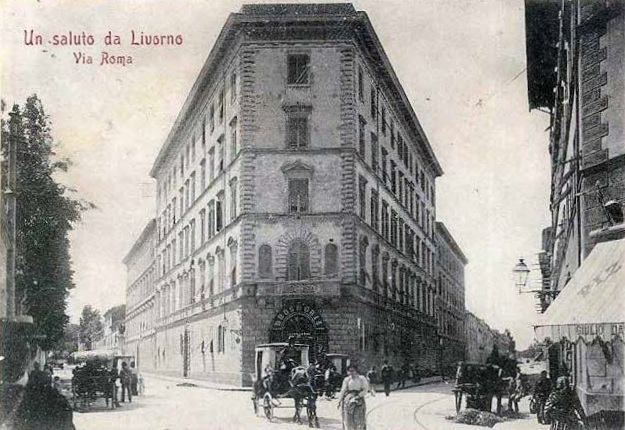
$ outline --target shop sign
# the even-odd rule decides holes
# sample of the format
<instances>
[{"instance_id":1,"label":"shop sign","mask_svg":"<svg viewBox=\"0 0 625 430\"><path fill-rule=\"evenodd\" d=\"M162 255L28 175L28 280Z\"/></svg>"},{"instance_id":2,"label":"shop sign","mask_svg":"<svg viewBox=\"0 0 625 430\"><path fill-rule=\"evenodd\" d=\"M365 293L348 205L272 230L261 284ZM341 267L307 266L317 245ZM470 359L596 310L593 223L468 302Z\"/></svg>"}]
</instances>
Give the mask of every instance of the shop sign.
<instances>
[{"instance_id":1,"label":"shop sign","mask_svg":"<svg viewBox=\"0 0 625 430\"><path fill-rule=\"evenodd\" d=\"M575 332L577 336L586 337L609 337L610 335L617 336L623 336L625 328L625 323L614 323L612 324L580 324L575 326Z\"/></svg>"},{"instance_id":2,"label":"shop sign","mask_svg":"<svg viewBox=\"0 0 625 430\"><path fill-rule=\"evenodd\" d=\"M302 317L309 320L315 330L324 330L326 329L324 321L321 315L314 307L307 303L298 301L284 307L276 316L272 324L272 330L281 330L284 328L285 322L295 317Z\"/></svg>"}]
</instances>

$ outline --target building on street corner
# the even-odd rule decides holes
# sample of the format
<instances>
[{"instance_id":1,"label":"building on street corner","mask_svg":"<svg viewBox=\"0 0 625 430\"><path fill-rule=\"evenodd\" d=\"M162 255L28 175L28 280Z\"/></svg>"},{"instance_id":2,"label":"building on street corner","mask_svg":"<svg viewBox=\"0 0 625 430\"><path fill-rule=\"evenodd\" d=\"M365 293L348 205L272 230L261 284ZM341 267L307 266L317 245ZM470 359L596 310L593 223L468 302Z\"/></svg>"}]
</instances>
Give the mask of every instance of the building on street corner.
<instances>
[{"instance_id":1,"label":"building on street corner","mask_svg":"<svg viewBox=\"0 0 625 430\"><path fill-rule=\"evenodd\" d=\"M456 262L449 268L437 270L435 180L443 171L365 12L355 10L351 4L247 4L228 18L150 172L157 182L157 213L125 259L128 270L126 354L136 350L141 364L162 372L239 385L250 385L256 344L294 340L311 345L311 359L326 353L345 353L365 367L388 360L397 368L408 362L434 373L440 369L438 326L436 316L438 279L444 279L447 295L441 298L446 346L461 356L464 300L464 277L458 273L466 260L448 232L442 244Z\"/></svg>"},{"instance_id":2,"label":"building on street corner","mask_svg":"<svg viewBox=\"0 0 625 430\"><path fill-rule=\"evenodd\" d=\"M125 328L124 322L126 305L122 304L108 309L103 315L103 329L101 338L95 342L95 349L112 351L118 354L122 353L121 347L123 343L122 340L124 334Z\"/></svg>"},{"instance_id":3,"label":"building on street corner","mask_svg":"<svg viewBox=\"0 0 625 430\"><path fill-rule=\"evenodd\" d=\"M539 254L543 283L541 309L544 313L535 329L536 337L549 347L549 367L552 379L561 375L571 376L586 413L593 420L607 419L620 429L623 424L623 386L625 382L623 371L625 311L625 269L625 225L623 221L623 203L625 199L625 74L625 2L601 0L545 1L526 0L526 15L528 92L530 108L549 112L551 122L548 148L552 166L551 195L552 224L543 234L543 251Z\"/></svg>"}]
</instances>

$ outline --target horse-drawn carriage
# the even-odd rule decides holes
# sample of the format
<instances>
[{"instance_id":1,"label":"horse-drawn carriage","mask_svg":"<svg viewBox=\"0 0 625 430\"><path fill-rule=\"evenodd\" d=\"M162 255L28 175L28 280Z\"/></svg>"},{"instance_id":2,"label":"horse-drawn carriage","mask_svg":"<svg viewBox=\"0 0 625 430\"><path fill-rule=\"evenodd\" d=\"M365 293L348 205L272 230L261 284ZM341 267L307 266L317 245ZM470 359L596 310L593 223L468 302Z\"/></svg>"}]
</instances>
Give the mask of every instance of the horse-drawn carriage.
<instances>
[{"instance_id":1,"label":"horse-drawn carriage","mask_svg":"<svg viewBox=\"0 0 625 430\"><path fill-rule=\"evenodd\" d=\"M326 397L330 398L334 398L335 394L341 389L342 383L347 374L347 369L350 363L349 356L344 354L338 354L333 353L329 354L326 354L322 360L318 363L319 372L319 376L317 379L316 387L319 395L325 394Z\"/></svg>"},{"instance_id":2,"label":"horse-drawn carriage","mask_svg":"<svg viewBox=\"0 0 625 430\"><path fill-rule=\"evenodd\" d=\"M72 399L74 408L89 409L92 404L96 402L98 398L103 398L107 407L115 408L118 404L116 382L119 376L119 371L122 367L122 363L130 364L134 360L134 356L125 356L106 351L80 351L72 354L72 360L78 365L73 369L71 383Z\"/></svg>"},{"instance_id":3,"label":"horse-drawn carriage","mask_svg":"<svg viewBox=\"0 0 625 430\"><path fill-rule=\"evenodd\" d=\"M463 394L466 395L466 400L467 408L471 408L490 412L493 397L497 397L497 413L501 413L501 400L507 391L508 383L503 376L501 370L498 366L488 364L468 363L463 362L458 365L455 385L452 390L455 396L455 404L457 413L461 408Z\"/></svg>"},{"instance_id":4,"label":"horse-drawn carriage","mask_svg":"<svg viewBox=\"0 0 625 430\"><path fill-rule=\"evenodd\" d=\"M258 414L259 410L263 411L267 419L272 420L275 408L287 408L292 406L284 404L284 399L293 399L295 411L293 421L301 424L301 409L306 408L309 427L319 427L316 411L316 404L317 394L310 383L307 371L309 366L309 345L290 343L272 343L259 345L255 349L255 372L252 376L254 382L252 399L255 413Z\"/></svg>"}]
</instances>

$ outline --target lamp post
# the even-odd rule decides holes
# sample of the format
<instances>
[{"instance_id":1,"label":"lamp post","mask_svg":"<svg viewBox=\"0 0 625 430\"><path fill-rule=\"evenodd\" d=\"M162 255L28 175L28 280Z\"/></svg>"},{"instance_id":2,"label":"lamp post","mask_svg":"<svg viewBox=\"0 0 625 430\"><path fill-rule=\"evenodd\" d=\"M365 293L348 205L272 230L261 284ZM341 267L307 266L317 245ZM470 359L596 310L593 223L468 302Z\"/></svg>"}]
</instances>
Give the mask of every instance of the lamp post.
<instances>
[{"instance_id":1,"label":"lamp post","mask_svg":"<svg viewBox=\"0 0 625 430\"><path fill-rule=\"evenodd\" d=\"M514 279L515 285L518 289L519 294L531 293L536 295L539 299L541 303L541 312L545 311L548 305L544 305L544 298L549 297L553 299L558 295L559 291L545 288L539 289L526 289L530 272L530 270L525 263L523 258L520 258L518 263L514 267L512 271Z\"/></svg>"}]
</instances>

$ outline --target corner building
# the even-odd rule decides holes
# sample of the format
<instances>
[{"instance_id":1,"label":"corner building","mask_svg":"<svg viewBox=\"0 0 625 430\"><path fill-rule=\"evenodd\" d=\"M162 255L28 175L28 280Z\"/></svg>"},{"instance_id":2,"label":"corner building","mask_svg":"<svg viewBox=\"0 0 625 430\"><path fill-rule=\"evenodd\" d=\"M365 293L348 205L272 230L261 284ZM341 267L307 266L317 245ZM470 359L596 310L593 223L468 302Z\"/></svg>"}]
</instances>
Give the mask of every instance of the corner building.
<instances>
[{"instance_id":1,"label":"corner building","mask_svg":"<svg viewBox=\"0 0 625 430\"><path fill-rule=\"evenodd\" d=\"M286 340L290 337L311 345L311 359L325 353L346 353L363 366L378 365L387 357L396 367L409 360L433 371L438 368L435 304L435 178L443 173L366 14L355 10L351 4L244 5L239 12L230 15L150 172L157 179L155 325L154 363L157 370L239 385L249 385L254 368L254 345Z\"/></svg>"}]
</instances>

